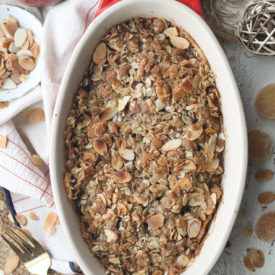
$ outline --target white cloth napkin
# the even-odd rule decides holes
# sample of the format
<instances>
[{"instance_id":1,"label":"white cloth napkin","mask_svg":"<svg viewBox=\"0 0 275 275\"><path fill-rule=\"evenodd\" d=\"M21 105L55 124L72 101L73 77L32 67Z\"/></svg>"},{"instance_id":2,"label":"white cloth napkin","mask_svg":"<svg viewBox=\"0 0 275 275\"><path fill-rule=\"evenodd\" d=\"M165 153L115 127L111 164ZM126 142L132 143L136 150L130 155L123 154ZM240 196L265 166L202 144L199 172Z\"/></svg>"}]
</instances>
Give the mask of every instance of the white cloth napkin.
<instances>
[{"instance_id":1,"label":"white cloth napkin","mask_svg":"<svg viewBox=\"0 0 275 275\"><path fill-rule=\"evenodd\" d=\"M61 226L56 224L56 233L50 236L44 231L43 224L47 213L55 210L54 202L49 178L48 161L48 144L53 111L60 83L67 63L74 48L94 16L99 0L67 0L54 7L44 9L42 13L45 17L43 39L41 45L41 56L43 65L41 87L38 87L21 98L10 102L8 107L0 110L0 136L8 136L7 148L0 148L0 171L1 181L0 185L7 189L5 192L10 209L13 216L17 214L23 215L27 218L28 222L24 228L28 229L38 241L46 247L53 259L51 268L64 274L72 274L76 272L73 264L74 258L66 243ZM26 124L26 117L33 108L44 108L45 121L32 124ZM44 165L37 167L31 162L31 157L34 153L40 156L44 161ZM0 0L0 3L19 5L17 0ZM30 211L34 213L39 217L39 221L32 221L29 216ZM39 16L38 9L32 8L28 10Z\"/></svg>"}]
</instances>

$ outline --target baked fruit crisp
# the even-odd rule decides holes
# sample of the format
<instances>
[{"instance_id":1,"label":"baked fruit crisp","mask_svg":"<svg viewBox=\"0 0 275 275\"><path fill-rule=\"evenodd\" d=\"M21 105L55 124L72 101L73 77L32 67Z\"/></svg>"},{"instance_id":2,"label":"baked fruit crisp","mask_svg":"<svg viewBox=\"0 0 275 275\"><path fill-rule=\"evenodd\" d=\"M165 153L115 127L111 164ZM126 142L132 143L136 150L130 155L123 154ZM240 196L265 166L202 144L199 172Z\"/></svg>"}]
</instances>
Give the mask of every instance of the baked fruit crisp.
<instances>
[{"instance_id":1,"label":"baked fruit crisp","mask_svg":"<svg viewBox=\"0 0 275 275\"><path fill-rule=\"evenodd\" d=\"M167 271L171 274L178 274L188 268L200 251L210 222L213 218L218 203L222 196L221 182L223 174L223 153L225 142L223 137L222 118L219 95L215 82L215 77L201 49L183 29L161 18L134 18L112 28L102 39L93 53L93 60L78 89L67 120L65 132L66 162L66 172L64 178L68 199L73 200L80 217L82 233L93 255L98 258L109 274L163 274Z\"/></svg>"}]
</instances>

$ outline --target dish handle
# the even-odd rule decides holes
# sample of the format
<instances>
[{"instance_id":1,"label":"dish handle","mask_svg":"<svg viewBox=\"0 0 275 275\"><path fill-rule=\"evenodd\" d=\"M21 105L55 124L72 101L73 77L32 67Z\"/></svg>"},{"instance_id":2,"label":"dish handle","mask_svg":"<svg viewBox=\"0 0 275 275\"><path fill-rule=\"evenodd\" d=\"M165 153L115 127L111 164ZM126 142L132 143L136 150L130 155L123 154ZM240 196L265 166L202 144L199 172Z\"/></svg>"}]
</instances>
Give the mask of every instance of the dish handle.
<instances>
[{"instance_id":1,"label":"dish handle","mask_svg":"<svg viewBox=\"0 0 275 275\"><path fill-rule=\"evenodd\" d=\"M203 14L201 6L201 0L175 0L189 7L197 13L202 17L203 17ZM100 2L96 13L94 17L94 18L96 17L106 9L116 3L122 0L100 0Z\"/></svg>"}]
</instances>

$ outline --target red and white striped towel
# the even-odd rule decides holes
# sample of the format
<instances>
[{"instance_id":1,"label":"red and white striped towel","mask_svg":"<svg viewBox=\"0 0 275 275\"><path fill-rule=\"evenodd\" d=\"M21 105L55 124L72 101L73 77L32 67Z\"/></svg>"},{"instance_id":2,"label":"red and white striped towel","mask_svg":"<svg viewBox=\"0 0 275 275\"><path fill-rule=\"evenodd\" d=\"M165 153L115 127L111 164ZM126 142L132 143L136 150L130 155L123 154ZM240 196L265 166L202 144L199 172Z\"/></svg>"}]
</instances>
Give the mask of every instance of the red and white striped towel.
<instances>
[{"instance_id":1,"label":"red and white striped towel","mask_svg":"<svg viewBox=\"0 0 275 275\"><path fill-rule=\"evenodd\" d=\"M17 105L15 101L9 102L9 108L0 109L0 136L8 136L7 148L0 148L0 174L1 178L0 185L10 191L9 203L13 213L25 215L28 220L27 229L47 248L53 258L52 268L64 274L74 274L73 266L70 262L74 259L71 252L66 244L61 227L57 225L55 234L49 237L43 227L43 222L48 212L55 211L54 201L49 178L48 161L48 143L53 111L60 83L67 63L74 48L92 19L96 11L99 0L67 0L56 6L42 10L45 20L43 28L43 40L41 44L41 56L43 64L41 87L37 87L35 91L17 100ZM38 107L44 109L45 121L32 124L26 124L26 117L30 110ZM45 165L37 167L31 162L31 156L34 152L43 159ZM29 218L29 212L33 212L39 217L39 221L34 221ZM0 0L0 3L19 4L17 0ZM37 15L37 9L32 10Z\"/></svg>"}]
</instances>

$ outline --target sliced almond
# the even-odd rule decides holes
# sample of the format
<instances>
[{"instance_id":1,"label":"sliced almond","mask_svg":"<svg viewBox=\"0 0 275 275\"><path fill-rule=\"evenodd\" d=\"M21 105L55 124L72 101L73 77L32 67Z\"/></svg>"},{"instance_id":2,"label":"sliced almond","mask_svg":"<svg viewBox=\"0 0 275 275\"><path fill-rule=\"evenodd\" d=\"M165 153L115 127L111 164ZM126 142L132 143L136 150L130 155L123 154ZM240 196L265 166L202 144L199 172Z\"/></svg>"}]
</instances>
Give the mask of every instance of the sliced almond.
<instances>
[{"instance_id":1,"label":"sliced almond","mask_svg":"<svg viewBox=\"0 0 275 275\"><path fill-rule=\"evenodd\" d=\"M7 136L1 136L0 141L0 148L6 148L7 146L8 139Z\"/></svg>"},{"instance_id":2,"label":"sliced almond","mask_svg":"<svg viewBox=\"0 0 275 275\"><path fill-rule=\"evenodd\" d=\"M33 57L38 58L40 54L40 48L38 44L34 43L30 48L30 50L32 54Z\"/></svg>"},{"instance_id":3,"label":"sliced almond","mask_svg":"<svg viewBox=\"0 0 275 275\"><path fill-rule=\"evenodd\" d=\"M268 242L275 240L275 211L273 211L262 215L258 220L255 226L255 231L256 235L260 240Z\"/></svg>"},{"instance_id":4,"label":"sliced almond","mask_svg":"<svg viewBox=\"0 0 275 275\"><path fill-rule=\"evenodd\" d=\"M105 63L106 59L106 55L107 51L106 44L102 42L102 43L99 44L96 48L93 55L93 60L95 64L101 65Z\"/></svg>"},{"instance_id":5,"label":"sliced almond","mask_svg":"<svg viewBox=\"0 0 275 275\"><path fill-rule=\"evenodd\" d=\"M182 267L183 267L187 266L189 262L189 258L185 255L181 255L177 257L176 264Z\"/></svg>"},{"instance_id":6,"label":"sliced almond","mask_svg":"<svg viewBox=\"0 0 275 275\"><path fill-rule=\"evenodd\" d=\"M34 213L33 212L29 212L29 215L32 220L37 221L39 220L38 216Z\"/></svg>"},{"instance_id":7,"label":"sliced almond","mask_svg":"<svg viewBox=\"0 0 275 275\"><path fill-rule=\"evenodd\" d=\"M175 47L181 49L185 49L189 48L189 41L186 39L182 37L177 37L171 36L173 37L170 37L171 44Z\"/></svg>"},{"instance_id":8,"label":"sliced almond","mask_svg":"<svg viewBox=\"0 0 275 275\"><path fill-rule=\"evenodd\" d=\"M108 107L104 109L98 114L98 116L100 120L100 121L104 122L109 120L113 118L117 113L117 108L115 107Z\"/></svg>"},{"instance_id":9,"label":"sliced almond","mask_svg":"<svg viewBox=\"0 0 275 275\"><path fill-rule=\"evenodd\" d=\"M93 124L92 126L88 131L88 136L91 137L101 137L105 132L105 128L104 123L100 122Z\"/></svg>"},{"instance_id":10,"label":"sliced almond","mask_svg":"<svg viewBox=\"0 0 275 275\"><path fill-rule=\"evenodd\" d=\"M34 69L35 65L35 63L33 59L29 56L25 54L23 54L18 57L18 62L21 67L26 70L30 71Z\"/></svg>"},{"instance_id":11,"label":"sliced almond","mask_svg":"<svg viewBox=\"0 0 275 275\"><path fill-rule=\"evenodd\" d=\"M114 176L114 181L118 183L126 183L131 181L132 179L132 178L131 174L125 171L117 171Z\"/></svg>"},{"instance_id":12,"label":"sliced almond","mask_svg":"<svg viewBox=\"0 0 275 275\"><path fill-rule=\"evenodd\" d=\"M246 255L243 259L243 262L246 268L251 271L254 272L255 270L255 268L251 261L250 257L248 256L250 255Z\"/></svg>"},{"instance_id":13,"label":"sliced almond","mask_svg":"<svg viewBox=\"0 0 275 275\"><path fill-rule=\"evenodd\" d=\"M33 156L32 154L31 160L34 165L38 166L42 166L43 165L43 161L40 157L40 156L34 154Z\"/></svg>"},{"instance_id":14,"label":"sliced almond","mask_svg":"<svg viewBox=\"0 0 275 275\"><path fill-rule=\"evenodd\" d=\"M256 100L255 101L255 107L258 113L263 117L273 119L275 118L275 84L269 84L262 89L257 96Z\"/></svg>"},{"instance_id":15,"label":"sliced almond","mask_svg":"<svg viewBox=\"0 0 275 275\"><path fill-rule=\"evenodd\" d=\"M27 37L27 33L25 29L21 28L18 28L15 33L14 36L14 42L16 47L21 47L24 43L25 42Z\"/></svg>"},{"instance_id":16,"label":"sliced almond","mask_svg":"<svg viewBox=\"0 0 275 275\"><path fill-rule=\"evenodd\" d=\"M251 249L247 249L247 255L248 255L253 266L257 268L261 268L264 264L264 255L262 251L260 250Z\"/></svg>"},{"instance_id":17,"label":"sliced almond","mask_svg":"<svg viewBox=\"0 0 275 275\"><path fill-rule=\"evenodd\" d=\"M149 221L147 221L149 229L154 230L155 230L161 227L164 223L164 218L163 214L157 214L152 216L147 220Z\"/></svg>"},{"instance_id":18,"label":"sliced almond","mask_svg":"<svg viewBox=\"0 0 275 275\"><path fill-rule=\"evenodd\" d=\"M202 126L194 124L192 125L188 128L188 129L186 133L186 138L192 141L198 139L201 135L203 133L203 129Z\"/></svg>"},{"instance_id":19,"label":"sliced almond","mask_svg":"<svg viewBox=\"0 0 275 275\"><path fill-rule=\"evenodd\" d=\"M124 96L123 98L118 100L118 110L119 112L124 110L124 109L126 106L128 102L131 97L132 96Z\"/></svg>"},{"instance_id":20,"label":"sliced almond","mask_svg":"<svg viewBox=\"0 0 275 275\"><path fill-rule=\"evenodd\" d=\"M122 148L118 150L120 151L119 152L120 156L129 161L131 161L135 159L135 154L133 150L131 150Z\"/></svg>"},{"instance_id":21,"label":"sliced almond","mask_svg":"<svg viewBox=\"0 0 275 275\"><path fill-rule=\"evenodd\" d=\"M16 87L16 85L14 81L9 78L5 79L1 87L1 89L8 90L15 89Z\"/></svg>"},{"instance_id":22,"label":"sliced almond","mask_svg":"<svg viewBox=\"0 0 275 275\"><path fill-rule=\"evenodd\" d=\"M182 170L186 172L196 170L196 168L197 168L195 163L191 160L187 160L185 161L174 168L174 172L176 172Z\"/></svg>"},{"instance_id":23,"label":"sliced almond","mask_svg":"<svg viewBox=\"0 0 275 275\"><path fill-rule=\"evenodd\" d=\"M262 192L258 197L258 201L262 204L267 204L272 203L275 199L275 194L272 192Z\"/></svg>"},{"instance_id":24,"label":"sliced almond","mask_svg":"<svg viewBox=\"0 0 275 275\"><path fill-rule=\"evenodd\" d=\"M123 166L125 161L123 159L121 156L113 156L111 161L112 163L112 167L116 170L118 171L121 170Z\"/></svg>"},{"instance_id":25,"label":"sliced almond","mask_svg":"<svg viewBox=\"0 0 275 275\"><path fill-rule=\"evenodd\" d=\"M182 190L186 190L192 188L193 185L192 184L188 178L185 177L181 179L177 182L177 184L180 188Z\"/></svg>"},{"instance_id":26,"label":"sliced almond","mask_svg":"<svg viewBox=\"0 0 275 275\"><path fill-rule=\"evenodd\" d=\"M169 37L176 37L178 36L178 32L176 27L169 27L171 28L167 28L164 32L165 35Z\"/></svg>"},{"instance_id":27,"label":"sliced almond","mask_svg":"<svg viewBox=\"0 0 275 275\"><path fill-rule=\"evenodd\" d=\"M201 227L201 221L198 219L196 218L192 220L191 221L188 225L188 236L191 238L195 238L199 234Z\"/></svg>"},{"instance_id":28,"label":"sliced almond","mask_svg":"<svg viewBox=\"0 0 275 275\"><path fill-rule=\"evenodd\" d=\"M15 46L14 42L10 43L9 47L9 51L12 53L17 53L20 49L20 48Z\"/></svg>"},{"instance_id":29,"label":"sliced almond","mask_svg":"<svg viewBox=\"0 0 275 275\"><path fill-rule=\"evenodd\" d=\"M94 138L92 142L92 144L95 150L99 155L103 156L107 154L107 146L104 140L98 138Z\"/></svg>"},{"instance_id":30,"label":"sliced almond","mask_svg":"<svg viewBox=\"0 0 275 275\"><path fill-rule=\"evenodd\" d=\"M44 221L44 228L49 235L51 235L55 233L55 227L54 227L56 223L58 215L54 212L49 212L51 213L48 213Z\"/></svg>"},{"instance_id":31,"label":"sliced almond","mask_svg":"<svg viewBox=\"0 0 275 275\"><path fill-rule=\"evenodd\" d=\"M8 49L11 43L13 43L13 39L5 39L7 40L3 41L2 46L6 49Z\"/></svg>"},{"instance_id":32,"label":"sliced almond","mask_svg":"<svg viewBox=\"0 0 275 275\"><path fill-rule=\"evenodd\" d=\"M249 156L252 158L260 160L264 160L268 158L271 155L273 146L273 142L269 135L266 133L262 132L258 130L251 130L248 132L249 150Z\"/></svg>"},{"instance_id":33,"label":"sliced almond","mask_svg":"<svg viewBox=\"0 0 275 275\"><path fill-rule=\"evenodd\" d=\"M45 120L45 118L43 110L39 108L34 108L36 109L32 109L27 115L26 120L27 124L32 124L40 122Z\"/></svg>"},{"instance_id":34,"label":"sliced almond","mask_svg":"<svg viewBox=\"0 0 275 275\"><path fill-rule=\"evenodd\" d=\"M168 151L175 150L180 147L182 143L181 140L182 139L173 139L171 140L170 140L163 145L162 148L163 151Z\"/></svg>"},{"instance_id":35,"label":"sliced almond","mask_svg":"<svg viewBox=\"0 0 275 275\"><path fill-rule=\"evenodd\" d=\"M5 35L8 39L12 39L15 35L16 31L18 30L18 26L12 22L10 21L3 21L1 25L3 32L4 30Z\"/></svg>"},{"instance_id":36,"label":"sliced almond","mask_svg":"<svg viewBox=\"0 0 275 275\"><path fill-rule=\"evenodd\" d=\"M217 159L212 159L211 161L207 162L206 167L206 171L211 173L217 170L219 166L219 159L215 158Z\"/></svg>"},{"instance_id":37,"label":"sliced almond","mask_svg":"<svg viewBox=\"0 0 275 275\"><path fill-rule=\"evenodd\" d=\"M20 260L18 256L15 254L10 254L12 255L8 256L5 262L4 267L4 273L6 274L10 274L17 268L19 264L19 260Z\"/></svg>"},{"instance_id":38,"label":"sliced almond","mask_svg":"<svg viewBox=\"0 0 275 275\"><path fill-rule=\"evenodd\" d=\"M273 176L273 171L272 171L268 169L265 169L257 171L256 176L255 174L256 179L260 182L267 182L272 180Z\"/></svg>"},{"instance_id":39,"label":"sliced almond","mask_svg":"<svg viewBox=\"0 0 275 275\"><path fill-rule=\"evenodd\" d=\"M27 41L29 42L29 46L32 47L34 41L32 33L29 29L26 30L27 34Z\"/></svg>"},{"instance_id":40,"label":"sliced almond","mask_svg":"<svg viewBox=\"0 0 275 275\"><path fill-rule=\"evenodd\" d=\"M117 233L114 232L114 231L107 229L105 229L104 232L107 238L107 242L112 243L116 242L118 240L118 236Z\"/></svg>"},{"instance_id":41,"label":"sliced almond","mask_svg":"<svg viewBox=\"0 0 275 275\"><path fill-rule=\"evenodd\" d=\"M27 50L29 47L29 41L28 43L27 39L21 47L23 49Z\"/></svg>"},{"instance_id":42,"label":"sliced almond","mask_svg":"<svg viewBox=\"0 0 275 275\"><path fill-rule=\"evenodd\" d=\"M16 56L18 57L22 55L30 56L31 58L32 54L31 51L26 49L22 49L18 51L17 50Z\"/></svg>"},{"instance_id":43,"label":"sliced almond","mask_svg":"<svg viewBox=\"0 0 275 275\"><path fill-rule=\"evenodd\" d=\"M8 102L0 102L0 108L7 108L8 106Z\"/></svg>"},{"instance_id":44,"label":"sliced almond","mask_svg":"<svg viewBox=\"0 0 275 275\"><path fill-rule=\"evenodd\" d=\"M16 215L16 219L19 223L21 226L26 226L27 224L27 218L23 215Z\"/></svg>"},{"instance_id":45,"label":"sliced almond","mask_svg":"<svg viewBox=\"0 0 275 275\"><path fill-rule=\"evenodd\" d=\"M117 265L121 263L119 258L117 257L109 257L109 259L108 259L110 263L117 264Z\"/></svg>"},{"instance_id":46,"label":"sliced almond","mask_svg":"<svg viewBox=\"0 0 275 275\"><path fill-rule=\"evenodd\" d=\"M16 84L20 84L22 82L20 78L20 76L17 72L13 71L10 77Z\"/></svg>"}]
</instances>

